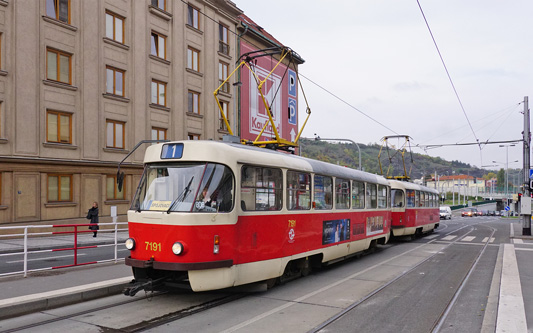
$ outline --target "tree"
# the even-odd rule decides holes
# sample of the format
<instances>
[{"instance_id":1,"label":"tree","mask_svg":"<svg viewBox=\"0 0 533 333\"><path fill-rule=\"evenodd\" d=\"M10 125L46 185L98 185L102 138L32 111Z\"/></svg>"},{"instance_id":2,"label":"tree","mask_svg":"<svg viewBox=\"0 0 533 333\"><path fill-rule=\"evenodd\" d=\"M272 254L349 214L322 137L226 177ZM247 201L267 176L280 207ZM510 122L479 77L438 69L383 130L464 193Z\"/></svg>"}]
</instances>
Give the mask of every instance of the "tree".
<instances>
[{"instance_id":1,"label":"tree","mask_svg":"<svg viewBox=\"0 0 533 333\"><path fill-rule=\"evenodd\" d=\"M498 171L497 176L497 186L501 188L503 188L505 185L505 172L503 168L502 168Z\"/></svg>"}]
</instances>

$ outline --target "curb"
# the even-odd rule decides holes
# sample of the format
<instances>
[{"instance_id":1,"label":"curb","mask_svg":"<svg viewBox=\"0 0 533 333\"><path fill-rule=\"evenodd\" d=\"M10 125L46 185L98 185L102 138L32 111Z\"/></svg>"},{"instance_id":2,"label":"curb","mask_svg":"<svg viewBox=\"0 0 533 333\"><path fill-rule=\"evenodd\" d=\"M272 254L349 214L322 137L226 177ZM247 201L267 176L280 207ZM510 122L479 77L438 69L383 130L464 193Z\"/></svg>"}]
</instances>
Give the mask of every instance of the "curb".
<instances>
[{"instance_id":1,"label":"curb","mask_svg":"<svg viewBox=\"0 0 533 333\"><path fill-rule=\"evenodd\" d=\"M122 293L123 289L132 281L132 276L94 283L82 286L67 288L60 290L53 291L23 296L2 300L0 300L0 320L19 316L40 311L52 309L58 307L90 300L103 297Z\"/></svg>"}]
</instances>

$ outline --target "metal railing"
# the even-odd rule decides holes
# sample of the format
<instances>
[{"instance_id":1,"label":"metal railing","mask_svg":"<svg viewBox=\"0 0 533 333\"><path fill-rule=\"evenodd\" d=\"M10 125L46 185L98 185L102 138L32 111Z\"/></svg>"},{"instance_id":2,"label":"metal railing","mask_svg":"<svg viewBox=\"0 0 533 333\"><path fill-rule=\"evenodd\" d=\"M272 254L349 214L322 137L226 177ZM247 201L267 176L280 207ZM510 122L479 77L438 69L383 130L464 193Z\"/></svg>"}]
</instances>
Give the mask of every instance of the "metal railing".
<instances>
[{"instance_id":1,"label":"metal railing","mask_svg":"<svg viewBox=\"0 0 533 333\"><path fill-rule=\"evenodd\" d=\"M78 238L79 234L92 233L95 231L87 229L91 224L46 225L37 225L0 227L0 240L7 239L12 244L22 243L15 246L15 250L5 249L0 243L0 257L23 255L23 269L19 271L0 273L0 277L9 275L22 274L25 278L29 272L48 270L69 267L93 264L107 262L123 260L118 258L118 252L119 232L127 232L128 228L121 228L118 226L127 225L127 222L113 222L111 223L99 223L98 226L112 226L112 228L100 229L97 233L114 233L114 239L112 244L94 244L83 246L78 245ZM28 255L33 254L51 252L57 252L59 251L73 251L74 260L73 264L33 269L28 269ZM114 258L80 263L78 260L78 250L94 248L100 247L114 247ZM57 243L53 244L49 237L56 235L73 235L72 242L72 247L58 247ZM66 228L71 230L64 231L28 232L34 229L55 229L57 228ZM32 243L45 243L39 247L47 247L48 249L42 249L30 250ZM22 230L21 233L6 234L5 230L18 230ZM86 230L80 230L82 226Z\"/></svg>"}]
</instances>

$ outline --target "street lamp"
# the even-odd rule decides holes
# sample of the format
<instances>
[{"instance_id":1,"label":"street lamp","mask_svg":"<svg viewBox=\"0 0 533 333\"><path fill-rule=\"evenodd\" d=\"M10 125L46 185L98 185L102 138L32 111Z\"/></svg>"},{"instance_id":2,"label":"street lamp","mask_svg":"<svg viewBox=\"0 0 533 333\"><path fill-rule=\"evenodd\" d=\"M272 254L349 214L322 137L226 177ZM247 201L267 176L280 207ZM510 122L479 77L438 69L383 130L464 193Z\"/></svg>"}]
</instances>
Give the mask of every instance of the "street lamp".
<instances>
[{"instance_id":1,"label":"street lamp","mask_svg":"<svg viewBox=\"0 0 533 333\"><path fill-rule=\"evenodd\" d=\"M360 147L359 146L355 141L348 139L343 139L325 138L321 138L321 137L316 135L316 132L315 134L315 140L320 141L344 141L349 142L357 146L359 157L359 170L362 170L361 155Z\"/></svg>"},{"instance_id":2,"label":"street lamp","mask_svg":"<svg viewBox=\"0 0 533 333\"><path fill-rule=\"evenodd\" d=\"M516 144L509 144L505 145L499 145L499 147L505 147L506 149L506 200L508 200L508 162L508 148L511 147L516 146ZM495 163L495 161L492 162ZM508 202L507 203L508 205Z\"/></svg>"}]
</instances>

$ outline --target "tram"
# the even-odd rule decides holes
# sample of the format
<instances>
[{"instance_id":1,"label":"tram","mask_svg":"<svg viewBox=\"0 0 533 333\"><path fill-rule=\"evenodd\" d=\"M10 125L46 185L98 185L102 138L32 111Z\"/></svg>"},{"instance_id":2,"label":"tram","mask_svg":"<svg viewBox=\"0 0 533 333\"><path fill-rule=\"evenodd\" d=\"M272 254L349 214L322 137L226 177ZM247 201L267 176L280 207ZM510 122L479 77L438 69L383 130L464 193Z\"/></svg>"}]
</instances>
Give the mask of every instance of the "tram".
<instances>
[{"instance_id":1,"label":"tram","mask_svg":"<svg viewBox=\"0 0 533 333\"><path fill-rule=\"evenodd\" d=\"M391 228L392 236L398 237L401 236L410 236L414 238L426 233L433 232L439 225L440 220L439 209L439 195L438 191L424 186L405 181L395 180L390 180L392 208L392 224Z\"/></svg>"},{"instance_id":2,"label":"tram","mask_svg":"<svg viewBox=\"0 0 533 333\"><path fill-rule=\"evenodd\" d=\"M398 208L391 209L390 181L381 176L273 150L235 143L216 141L178 141L152 145L146 149L144 162L145 168L128 214L129 236L125 245L131 252L124 262L132 267L136 285L124 293L131 295L155 282L189 283L193 291L205 291L261 282L271 286L276 282L308 274L312 268L341 260L388 241L391 231L392 214L398 214Z\"/></svg>"}]
</instances>

